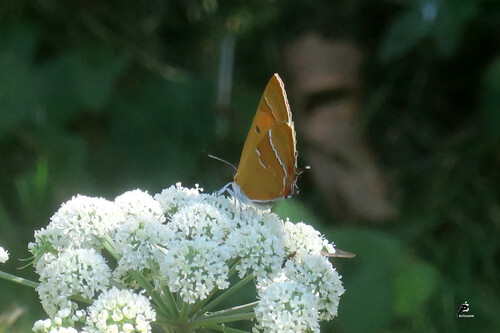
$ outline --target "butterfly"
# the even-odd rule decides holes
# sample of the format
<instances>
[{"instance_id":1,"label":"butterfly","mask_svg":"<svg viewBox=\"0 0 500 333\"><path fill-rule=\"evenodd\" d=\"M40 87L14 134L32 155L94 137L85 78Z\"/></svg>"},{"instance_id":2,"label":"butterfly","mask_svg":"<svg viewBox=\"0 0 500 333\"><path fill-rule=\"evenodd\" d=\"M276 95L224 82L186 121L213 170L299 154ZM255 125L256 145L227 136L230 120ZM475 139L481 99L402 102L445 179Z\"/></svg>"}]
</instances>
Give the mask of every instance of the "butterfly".
<instances>
[{"instance_id":1,"label":"butterfly","mask_svg":"<svg viewBox=\"0 0 500 333\"><path fill-rule=\"evenodd\" d=\"M264 209L269 208L274 201L281 198L290 198L297 190L296 180L301 171L297 166L296 134L289 104L283 82L278 74L274 74L266 86L244 144L239 164L233 181L227 184L220 192L226 191L241 202Z\"/></svg>"},{"instance_id":2,"label":"butterfly","mask_svg":"<svg viewBox=\"0 0 500 333\"><path fill-rule=\"evenodd\" d=\"M233 180L222 188L220 193L226 191L242 203L250 204L258 208L267 209L275 200L290 197L297 191L297 178L303 171L297 168L296 134L291 112L283 82L278 74L274 74L266 86L244 144L238 168ZM328 257L352 258L356 255L346 251L337 249L333 254L326 251L321 251L321 255Z\"/></svg>"}]
</instances>

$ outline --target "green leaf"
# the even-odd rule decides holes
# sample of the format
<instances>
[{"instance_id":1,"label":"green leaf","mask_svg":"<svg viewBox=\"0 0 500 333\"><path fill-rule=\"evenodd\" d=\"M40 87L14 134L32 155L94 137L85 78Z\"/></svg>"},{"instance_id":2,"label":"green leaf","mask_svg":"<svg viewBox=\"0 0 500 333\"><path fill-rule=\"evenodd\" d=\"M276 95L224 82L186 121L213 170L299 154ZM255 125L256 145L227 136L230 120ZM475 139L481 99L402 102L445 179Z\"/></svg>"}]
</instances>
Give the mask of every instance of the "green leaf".
<instances>
[{"instance_id":1,"label":"green leaf","mask_svg":"<svg viewBox=\"0 0 500 333\"><path fill-rule=\"evenodd\" d=\"M90 45L74 51L67 51L54 60L44 65L39 71L40 88L44 98L43 102L48 115L49 120L64 124L75 119L82 110L90 109L95 112L102 108L114 90L116 82L124 68L126 63L125 59L115 54L109 47L102 45Z\"/></svg>"},{"instance_id":2,"label":"green leaf","mask_svg":"<svg viewBox=\"0 0 500 333\"><path fill-rule=\"evenodd\" d=\"M412 50L422 39L430 34L432 26L432 22L426 21L423 16L420 8L413 8L395 19L387 32L381 48L379 52L379 59L383 62L387 62L392 60L404 56Z\"/></svg>"},{"instance_id":3,"label":"green leaf","mask_svg":"<svg viewBox=\"0 0 500 333\"><path fill-rule=\"evenodd\" d=\"M444 57L448 57L452 55L458 47L464 30L466 29L469 22L477 13L477 5L475 1L461 0L462 1L452 0L442 2L438 9L438 14L435 21L435 26L433 30L437 51Z\"/></svg>"},{"instance_id":4,"label":"green leaf","mask_svg":"<svg viewBox=\"0 0 500 333\"><path fill-rule=\"evenodd\" d=\"M21 124L22 122L30 120L36 120L39 115L39 93L35 75L33 73L30 62L33 55L37 37L36 31L30 26L23 23L6 20L0 24L0 125L0 139L4 136L6 132Z\"/></svg>"},{"instance_id":5,"label":"green leaf","mask_svg":"<svg viewBox=\"0 0 500 333\"><path fill-rule=\"evenodd\" d=\"M378 332L387 330L393 318L393 298L394 268L401 259L404 252L402 244L394 238L383 233L366 230L356 230L334 229L326 233L327 239L336 243L339 248L352 252L357 256L352 259L343 259L339 258L331 259L341 275L346 292L341 298L339 308L339 317L335 319L331 325L335 327L348 327L351 332ZM333 327L329 329L324 331L333 331Z\"/></svg>"},{"instance_id":6,"label":"green leaf","mask_svg":"<svg viewBox=\"0 0 500 333\"><path fill-rule=\"evenodd\" d=\"M405 260L399 267L398 273L396 277L394 286L395 290L395 303L394 305L396 314L403 316L412 317L416 312L420 312L421 307L429 300L436 290L439 279L438 272L431 266L422 262L418 262L410 264Z\"/></svg>"}]
</instances>

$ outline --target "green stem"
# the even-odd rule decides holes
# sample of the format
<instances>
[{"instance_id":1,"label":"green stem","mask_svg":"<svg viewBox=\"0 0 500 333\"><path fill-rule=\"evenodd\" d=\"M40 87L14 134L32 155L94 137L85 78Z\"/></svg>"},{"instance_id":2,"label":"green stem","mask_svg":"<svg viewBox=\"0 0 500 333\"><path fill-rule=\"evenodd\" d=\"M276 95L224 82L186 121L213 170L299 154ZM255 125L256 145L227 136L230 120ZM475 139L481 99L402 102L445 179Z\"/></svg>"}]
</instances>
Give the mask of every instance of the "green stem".
<instances>
[{"instance_id":1,"label":"green stem","mask_svg":"<svg viewBox=\"0 0 500 333\"><path fill-rule=\"evenodd\" d=\"M30 280L26 279L7 273L0 271L0 278L2 278L9 281L23 285L28 287L35 288L39 285L38 283Z\"/></svg>"},{"instance_id":2,"label":"green stem","mask_svg":"<svg viewBox=\"0 0 500 333\"><path fill-rule=\"evenodd\" d=\"M235 293L254 278L253 274L248 275L233 286L224 292L207 305L200 310L198 313L203 314L209 311L229 297Z\"/></svg>"},{"instance_id":3,"label":"green stem","mask_svg":"<svg viewBox=\"0 0 500 333\"><path fill-rule=\"evenodd\" d=\"M230 315L220 316L210 316L198 318L190 322L190 327L194 328L203 327L209 325L222 323L227 322L246 320L250 320L255 318L255 312L248 312L246 313L238 313Z\"/></svg>"},{"instance_id":4,"label":"green stem","mask_svg":"<svg viewBox=\"0 0 500 333\"><path fill-rule=\"evenodd\" d=\"M162 299L154 288L141 272L133 270L128 271L128 272L137 283L143 288L147 291L148 295L150 295L155 303L159 306L159 310L163 306L168 308L168 305L164 303ZM168 317L168 312L164 310L161 310L167 315Z\"/></svg>"},{"instance_id":5,"label":"green stem","mask_svg":"<svg viewBox=\"0 0 500 333\"><path fill-rule=\"evenodd\" d=\"M177 318L179 314L177 306L169 289L167 285L162 283L158 278L160 275L156 268L156 266L152 260L148 261L150 268L151 266L151 271L153 279L155 286L155 290L159 289L160 291L158 293L163 302L166 306L165 309L169 314L171 316Z\"/></svg>"},{"instance_id":6,"label":"green stem","mask_svg":"<svg viewBox=\"0 0 500 333\"><path fill-rule=\"evenodd\" d=\"M236 273L236 268L237 264L242 260L240 258L236 258L234 259L230 259L229 264L228 262L229 269L228 276L229 278Z\"/></svg>"},{"instance_id":7,"label":"green stem","mask_svg":"<svg viewBox=\"0 0 500 333\"><path fill-rule=\"evenodd\" d=\"M70 297L72 300L87 304L92 304L94 300L93 299L89 299L85 298L82 296L78 294L75 294Z\"/></svg>"},{"instance_id":8,"label":"green stem","mask_svg":"<svg viewBox=\"0 0 500 333\"><path fill-rule=\"evenodd\" d=\"M166 300L165 300L170 310L171 309L173 312L175 318L176 316L176 319L179 315L179 310L175 301L175 299L173 295L167 285L165 285L163 289L163 291L165 295Z\"/></svg>"},{"instance_id":9,"label":"green stem","mask_svg":"<svg viewBox=\"0 0 500 333\"><path fill-rule=\"evenodd\" d=\"M174 320L169 318L171 318L171 314L165 311L165 309L159 306L154 303L151 304L151 305L156 312L159 318L160 316L166 320Z\"/></svg>"},{"instance_id":10,"label":"green stem","mask_svg":"<svg viewBox=\"0 0 500 333\"><path fill-rule=\"evenodd\" d=\"M159 325L165 325L170 327L174 327L178 324L177 320L171 319L168 318L162 315L158 315L158 316L154 323L158 324Z\"/></svg>"},{"instance_id":11,"label":"green stem","mask_svg":"<svg viewBox=\"0 0 500 333\"><path fill-rule=\"evenodd\" d=\"M224 325L210 324L203 327L217 331L228 333L250 333L250 332L232 328L228 327L227 327Z\"/></svg>"},{"instance_id":12,"label":"green stem","mask_svg":"<svg viewBox=\"0 0 500 333\"><path fill-rule=\"evenodd\" d=\"M183 302L182 304L181 313L179 318L181 322L186 322L187 320L189 305L187 302Z\"/></svg>"},{"instance_id":13,"label":"green stem","mask_svg":"<svg viewBox=\"0 0 500 333\"><path fill-rule=\"evenodd\" d=\"M110 235L106 235L103 237L98 239L103 246L113 257L117 262L120 258L113 241L109 236Z\"/></svg>"},{"instance_id":14,"label":"green stem","mask_svg":"<svg viewBox=\"0 0 500 333\"><path fill-rule=\"evenodd\" d=\"M237 313L246 312L252 310L259 302L260 301L256 301L254 302L238 306L223 310L215 312L216 313L207 314L203 317L206 318L211 318L219 316L222 316L233 315Z\"/></svg>"},{"instance_id":15,"label":"green stem","mask_svg":"<svg viewBox=\"0 0 500 333\"><path fill-rule=\"evenodd\" d=\"M178 313L177 307L172 305L168 300L162 298L161 296L144 276L141 272L133 270L127 271L132 277L140 286L146 290L148 294L152 297L153 301L159 306L159 309L167 315L171 315L173 313ZM99 238L99 240L106 250L112 255L114 259L118 261L120 258L112 239L107 235L103 236L105 237ZM170 312L170 314L167 313Z\"/></svg>"}]
</instances>

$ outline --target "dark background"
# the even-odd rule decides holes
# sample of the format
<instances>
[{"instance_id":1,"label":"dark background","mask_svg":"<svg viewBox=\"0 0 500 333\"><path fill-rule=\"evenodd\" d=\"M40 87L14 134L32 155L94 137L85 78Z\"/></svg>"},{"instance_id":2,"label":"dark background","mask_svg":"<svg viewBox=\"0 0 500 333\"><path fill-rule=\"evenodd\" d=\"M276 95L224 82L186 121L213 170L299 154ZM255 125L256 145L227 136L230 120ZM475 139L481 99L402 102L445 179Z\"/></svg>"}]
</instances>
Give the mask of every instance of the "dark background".
<instances>
[{"instance_id":1,"label":"dark background","mask_svg":"<svg viewBox=\"0 0 500 333\"><path fill-rule=\"evenodd\" d=\"M16 271L23 264L16 259L29 257L26 246L36 229L44 227L60 204L78 193L111 199L127 190L140 188L154 194L180 180L186 187L199 183L208 193L218 189L233 178L233 170L206 156L209 152L237 164L243 142L265 84L274 72L279 72L286 84L291 75L283 60L284 46L310 30L330 40L341 38L357 44L364 54L362 73L364 84L358 123L384 174L389 175L388 195L398 214L377 223L358 218L341 218L328 210L309 174L299 179L301 194L276 206L278 214L311 223L341 248L356 253L356 259L334 259L347 291L340 301L339 317L324 325L323 332L451 332L455 331L500 332L500 265L500 203L500 6L497 0L467 1L435 0L352 1L286 0L265 1L169 0L116 1L3 0L0 9L0 245L11 251L11 260L1 269L35 280L30 268ZM24 312L11 327L0 321L6 332L29 332L36 319L46 318L33 290L0 280L0 316L20 306ZM222 96L218 84L223 68L232 70L230 98ZM221 56L221 47L234 41L233 64ZM462 302L470 304L471 319L455 317ZM298 151L305 150L298 131ZM309 163L301 154L301 165Z\"/></svg>"}]
</instances>

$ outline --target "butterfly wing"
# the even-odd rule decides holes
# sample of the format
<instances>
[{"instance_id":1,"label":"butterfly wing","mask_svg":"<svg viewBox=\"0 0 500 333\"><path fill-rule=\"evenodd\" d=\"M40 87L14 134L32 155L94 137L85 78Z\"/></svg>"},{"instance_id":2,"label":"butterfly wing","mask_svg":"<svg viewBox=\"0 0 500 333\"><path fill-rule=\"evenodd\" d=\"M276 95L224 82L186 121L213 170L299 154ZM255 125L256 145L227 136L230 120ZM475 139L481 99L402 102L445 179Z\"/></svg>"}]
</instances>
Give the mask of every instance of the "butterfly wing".
<instances>
[{"instance_id":1,"label":"butterfly wing","mask_svg":"<svg viewBox=\"0 0 500 333\"><path fill-rule=\"evenodd\" d=\"M335 253L330 253L325 251L321 251L321 254L326 257L330 257L347 258L354 258L355 256L356 255L350 252L338 249L337 250L336 248Z\"/></svg>"},{"instance_id":2,"label":"butterfly wing","mask_svg":"<svg viewBox=\"0 0 500 333\"><path fill-rule=\"evenodd\" d=\"M240 166L234 180L240 187L249 200L253 201L268 201L283 197L287 197L293 193L297 176L296 167L295 136L293 125L283 122L273 125L270 130L264 135L253 150L248 152L245 160L245 164Z\"/></svg>"},{"instance_id":3,"label":"butterfly wing","mask_svg":"<svg viewBox=\"0 0 500 333\"><path fill-rule=\"evenodd\" d=\"M297 177L296 164L296 144L295 133L290 110L283 83L278 74L274 74L266 87L248 134L243 149L238 170L233 181L238 185L250 201L268 201L287 196L293 194Z\"/></svg>"},{"instance_id":4,"label":"butterfly wing","mask_svg":"<svg viewBox=\"0 0 500 333\"><path fill-rule=\"evenodd\" d=\"M254 118L243 147L239 165L245 164L245 159L251 156L250 152L253 151L258 143L275 124L282 122L291 123L291 113L284 86L282 81L278 74L274 74L267 85L262 96Z\"/></svg>"}]
</instances>

